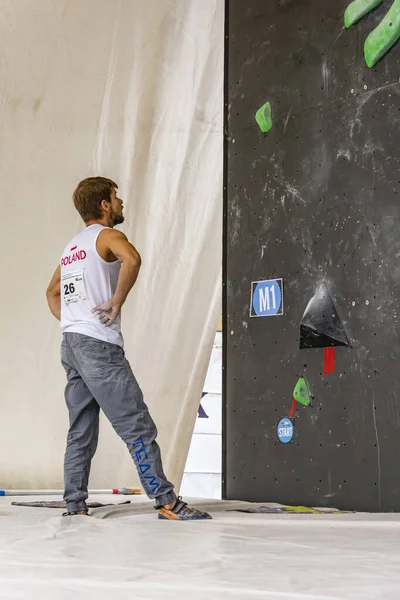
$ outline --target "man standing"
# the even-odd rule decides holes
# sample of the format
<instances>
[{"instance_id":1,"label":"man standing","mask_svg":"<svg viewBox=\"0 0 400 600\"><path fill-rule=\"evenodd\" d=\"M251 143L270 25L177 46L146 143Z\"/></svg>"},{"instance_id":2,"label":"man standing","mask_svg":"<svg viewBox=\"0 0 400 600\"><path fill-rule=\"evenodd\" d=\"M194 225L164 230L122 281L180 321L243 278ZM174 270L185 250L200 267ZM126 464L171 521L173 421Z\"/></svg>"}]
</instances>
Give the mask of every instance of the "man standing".
<instances>
[{"instance_id":1,"label":"man standing","mask_svg":"<svg viewBox=\"0 0 400 600\"><path fill-rule=\"evenodd\" d=\"M209 515L189 506L175 495L173 486L164 475L159 446L156 442L157 430L144 401L142 392L124 355L121 327L121 308L136 281L142 261L137 251L122 232L112 229L124 221L122 200L116 196L117 184L108 178L92 177L80 182L73 195L74 204L86 225L85 229L71 240L63 252L59 266L56 270L47 290L48 305L52 313L61 323L63 338L61 350L62 363L67 375L65 396L70 422L64 464L65 499L67 506L67 515L88 514L86 503L91 462L97 448L99 428L99 412L101 408L115 430L126 444L135 463L144 489L149 498L155 499L155 506L161 519L179 520L208 519Z\"/></svg>"}]
</instances>

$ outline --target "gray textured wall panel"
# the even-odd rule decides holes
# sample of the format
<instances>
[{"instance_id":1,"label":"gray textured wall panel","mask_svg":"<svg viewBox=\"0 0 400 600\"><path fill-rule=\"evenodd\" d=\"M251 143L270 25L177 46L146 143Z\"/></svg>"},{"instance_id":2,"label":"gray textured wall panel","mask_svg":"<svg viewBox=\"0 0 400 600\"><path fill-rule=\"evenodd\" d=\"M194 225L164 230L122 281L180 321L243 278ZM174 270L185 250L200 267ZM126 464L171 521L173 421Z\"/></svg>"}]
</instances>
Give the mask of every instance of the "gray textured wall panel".
<instances>
[{"instance_id":1,"label":"gray textured wall panel","mask_svg":"<svg viewBox=\"0 0 400 600\"><path fill-rule=\"evenodd\" d=\"M390 7L385 3L348 31L343 28L343 14L347 3L342 0L299 0L275 2L231 0L228 5L227 132L226 278L225 463L225 497L363 510L398 510L400 503L400 479L397 475L400 458L400 319L400 199L399 195L400 45L395 46L373 69L368 69L362 55L364 39ZM299 350L299 325L308 302L323 282L327 284L352 346L335 348L335 371L324 376L324 349ZM280 277L284 280L284 316L249 318L251 281ZM300 376L305 376L314 399L312 408L298 406L294 417L295 433L292 443L280 443L276 429L280 418L289 414L294 386ZM268 100L272 103L273 128L263 135L253 118L257 109Z\"/></svg>"}]
</instances>

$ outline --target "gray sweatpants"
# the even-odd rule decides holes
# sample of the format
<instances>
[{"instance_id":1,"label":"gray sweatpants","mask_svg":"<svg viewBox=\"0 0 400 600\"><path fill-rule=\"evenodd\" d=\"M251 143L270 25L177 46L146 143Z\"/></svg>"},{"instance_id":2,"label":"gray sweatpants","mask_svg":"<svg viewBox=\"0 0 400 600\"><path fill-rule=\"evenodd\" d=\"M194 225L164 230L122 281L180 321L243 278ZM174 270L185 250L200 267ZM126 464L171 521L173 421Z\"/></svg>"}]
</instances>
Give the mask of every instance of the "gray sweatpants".
<instances>
[{"instance_id":1,"label":"gray sweatpants","mask_svg":"<svg viewBox=\"0 0 400 600\"><path fill-rule=\"evenodd\" d=\"M68 434L64 465L65 500L69 512L85 510L91 461L97 448L99 429L99 413L100 407L117 433L126 444L135 463L143 487L148 497L156 499L156 507L175 501L176 496L172 485L166 478L163 470L159 446L156 442L157 430L144 401L142 393L121 347L90 337L75 333L64 333L61 350L62 363L67 375L67 383L65 397L69 413L70 428Z\"/></svg>"}]
</instances>

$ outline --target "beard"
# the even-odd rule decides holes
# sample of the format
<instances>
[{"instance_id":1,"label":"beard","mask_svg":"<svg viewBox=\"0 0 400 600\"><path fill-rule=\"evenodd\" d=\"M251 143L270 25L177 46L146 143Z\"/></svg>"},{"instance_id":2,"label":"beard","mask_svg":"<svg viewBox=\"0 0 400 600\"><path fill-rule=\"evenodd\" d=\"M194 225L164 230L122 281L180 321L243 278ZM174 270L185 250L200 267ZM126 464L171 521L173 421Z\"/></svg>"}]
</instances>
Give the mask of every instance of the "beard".
<instances>
[{"instance_id":1,"label":"beard","mask_svg":"<svg viewBox=\"0 0 400 600\"><path fill-rule=\"evenodd\" d=\"M124 216L121 214L117 214L116 212L112 211L110 214L110 218L112 222L113 226L115 226L123 223L124 221Z\"/></svg>"}]
</instances>

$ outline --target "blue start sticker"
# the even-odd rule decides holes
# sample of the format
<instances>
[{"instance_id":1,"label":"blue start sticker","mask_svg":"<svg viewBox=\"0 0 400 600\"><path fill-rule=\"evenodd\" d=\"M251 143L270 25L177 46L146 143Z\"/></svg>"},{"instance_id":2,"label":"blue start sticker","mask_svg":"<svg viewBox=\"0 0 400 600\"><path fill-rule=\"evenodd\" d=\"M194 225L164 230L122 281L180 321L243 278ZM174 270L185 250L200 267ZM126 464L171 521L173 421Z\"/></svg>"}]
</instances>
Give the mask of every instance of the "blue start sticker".
<instances>
[{"instance_id":1,"label":"blue start sticker","mask_svg":"<svg viewBox=\"0 0 400 600\"><path fill-rule=\"evenodd\" d=\"M287 418L282 418L278 425L277 431L279 439L282 443L288 443L292 440L294 433L294 428L293 424L291 420Z\"/></svg>"}]
</instances>

